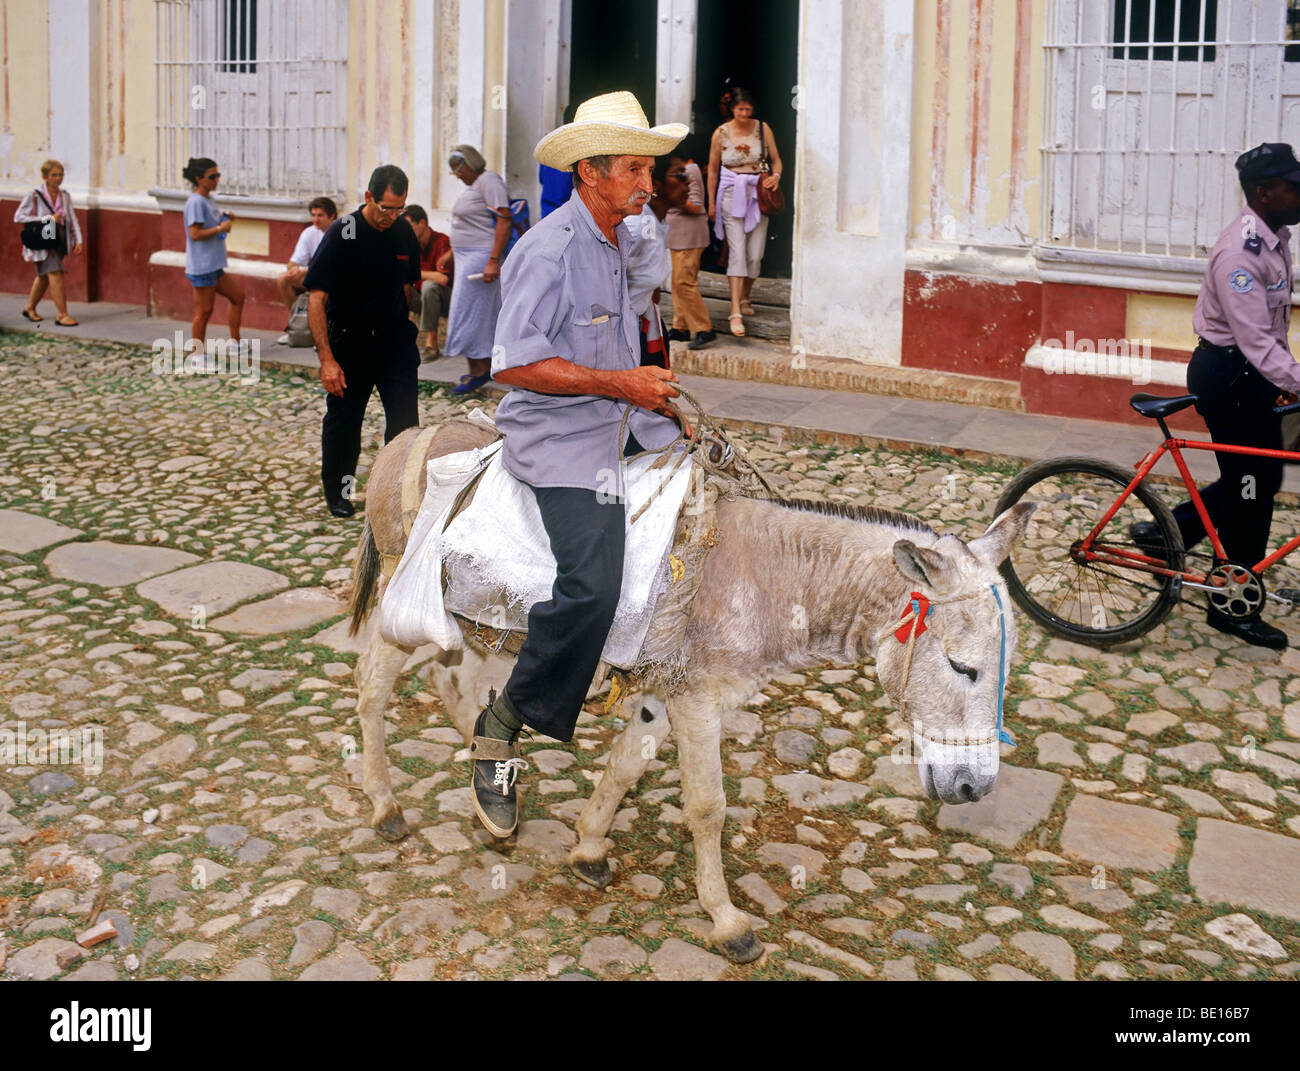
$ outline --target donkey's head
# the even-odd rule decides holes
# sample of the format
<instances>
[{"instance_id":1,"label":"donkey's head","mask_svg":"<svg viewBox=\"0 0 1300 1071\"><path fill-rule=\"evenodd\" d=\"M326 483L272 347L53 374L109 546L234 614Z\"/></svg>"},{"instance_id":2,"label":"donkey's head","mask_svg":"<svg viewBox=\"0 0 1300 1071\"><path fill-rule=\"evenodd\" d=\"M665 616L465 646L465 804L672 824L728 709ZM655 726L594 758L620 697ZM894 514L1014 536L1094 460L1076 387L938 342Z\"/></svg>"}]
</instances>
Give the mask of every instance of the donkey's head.
<instances>
[{"instance_id":1,"label":"donkey's head","mask_svg":"<svg viewBox=\"0 0 1300 1071\"><path fill-rule=\"evenodd\" d=\"M879 683L899 705L908 735L907 741L894 749L895 761L916 763L927 795L951 803L973 802L991 792L998 773L1002 694L1012 661L1017 637L1009 597L997 568L1023 533L1034 506L1021 503L996 518L983 535L968 544L953 536L943 536L926 548L904 538L893 544L894 561L909 585L886 626L877 634L876 664ZM903 625L904 618L918 610L925 629L912 637L917 621Z\"/></svg>"}]
</instances>

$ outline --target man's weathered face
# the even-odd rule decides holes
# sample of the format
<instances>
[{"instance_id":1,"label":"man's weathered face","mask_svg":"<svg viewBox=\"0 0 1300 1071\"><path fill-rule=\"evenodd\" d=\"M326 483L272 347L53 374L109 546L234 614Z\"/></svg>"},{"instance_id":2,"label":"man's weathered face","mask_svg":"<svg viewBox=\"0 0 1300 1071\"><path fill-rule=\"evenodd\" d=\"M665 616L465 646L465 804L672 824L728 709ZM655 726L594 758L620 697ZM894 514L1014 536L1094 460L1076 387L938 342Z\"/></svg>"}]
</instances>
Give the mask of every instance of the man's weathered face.
<instances>
[{"instance_id":1,"label":"man's weathered face","mask_svg":"<svg viewBox=\"0 0 1300 1071\"><path fill-rule=\"evenodd\" d=\"M596 190L615 212L630 215L638 214L653 192L651 175L654 163L654 157L625 155L615 157L610 167L608 177L603 177L593 168Z\"/></svg>"}]
</instances>

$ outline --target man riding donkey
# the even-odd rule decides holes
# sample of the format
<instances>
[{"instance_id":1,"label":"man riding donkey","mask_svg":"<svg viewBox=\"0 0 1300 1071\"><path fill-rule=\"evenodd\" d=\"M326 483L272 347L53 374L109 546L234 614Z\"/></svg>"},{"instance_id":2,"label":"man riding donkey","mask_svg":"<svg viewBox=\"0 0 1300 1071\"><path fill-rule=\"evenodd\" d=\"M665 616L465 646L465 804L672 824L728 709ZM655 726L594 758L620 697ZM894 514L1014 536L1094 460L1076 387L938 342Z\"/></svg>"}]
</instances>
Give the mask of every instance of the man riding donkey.
<instances>
[{"instance_id":1,"label":"man riding donkey","mask_svg":"<svg viewBox=\"0 0 1300 1071\"><path fill-rule=\"evenodd\" d=\"M525 726L564 742L571 739L617 609L624 560L625 508L620 496L610 494L622 456L669 446L681 430L668 402L678 396L672 371L640 362L638 320L629 302L627 250L620 246L617 226L626 216L638 214L651 196L654 157L669 152L689 131L681 123L650 127L634 95L615 91L580 104L572 121L543 137L534 150L538 163L573 173L575 196L523 235L502 269L502 300L492 361L493 378L513 388L496 411L506 470L533 489L558 569L550 600L531 606L526 638L508 682L477 718L471 749L473 803L481 822L497 837L511 836L519 821L515 778L527 765L520 757L518 736ZM626 439L619 436L626 412Z\"/></svg>"}]
</instances>

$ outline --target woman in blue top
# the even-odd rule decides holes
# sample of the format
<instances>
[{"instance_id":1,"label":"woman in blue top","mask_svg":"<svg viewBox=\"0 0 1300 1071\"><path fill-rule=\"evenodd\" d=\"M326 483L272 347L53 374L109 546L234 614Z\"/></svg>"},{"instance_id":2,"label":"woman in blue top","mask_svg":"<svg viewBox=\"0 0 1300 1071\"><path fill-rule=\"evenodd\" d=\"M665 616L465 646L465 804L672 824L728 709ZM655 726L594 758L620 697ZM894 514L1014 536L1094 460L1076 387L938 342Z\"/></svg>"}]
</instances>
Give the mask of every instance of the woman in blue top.
<instances>
[{"instance_id":1,"label":"woman in blue top","mask_svg":"<svg viewBox=\"0 0 1300 1071\"><path fill-rule=\"evenodd\" d=\"M216 162L207 158L191 158L181 174L196 188L185 203L184 220L187 229L186 252L186 275L194 287L195 304L191 335L200 345L204 344L207 325L213 311L215 296L218 292L230 302L228 321L231 341L238 342L240 338L240 324L245 296L241 287L225 270L227 259L225 241L233 223L231 215L218 209L210 199L221 177Z\"/></svg>"}]
</instances>

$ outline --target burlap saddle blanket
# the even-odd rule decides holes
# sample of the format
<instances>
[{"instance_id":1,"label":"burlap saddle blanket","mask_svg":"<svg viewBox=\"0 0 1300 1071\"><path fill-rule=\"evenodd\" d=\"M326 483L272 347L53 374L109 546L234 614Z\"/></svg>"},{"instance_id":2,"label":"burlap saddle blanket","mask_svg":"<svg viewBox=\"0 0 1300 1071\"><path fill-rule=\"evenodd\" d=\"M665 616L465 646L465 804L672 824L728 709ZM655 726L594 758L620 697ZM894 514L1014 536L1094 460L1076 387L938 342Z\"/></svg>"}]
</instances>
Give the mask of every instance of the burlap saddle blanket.
<instances>
[{"instance_id":1,"label":"burlap saddle blanket","mask_svg":"<svg viewBox=\"0 0 1300 1071\"><path fill-rule=\"evenodd\" d=\"M424 460L431 435L421 435L409 452L403 486L404 525L409 525L407 544L381 601L379 629L387 641L411 647L434 643L446 650L459 650L466 642L479 649L514 655L523 643L530 606L550 598L556 567L531 489L505 472L500 455L501 439L477 449ZM666 682L685 673L680 661L681 640L707 552L716 544L716 506L720 482L675 452L631 458L610 493L623 497L628 530L619 607L602 656L605 663L642 679L653 676ZM428 470L425 494L417 506L420 463Z\"/></svg>"}]
</instances>

